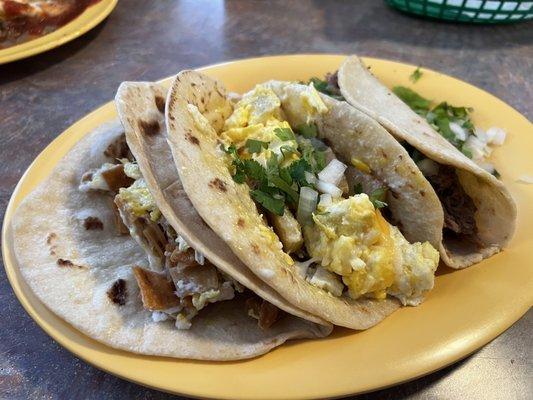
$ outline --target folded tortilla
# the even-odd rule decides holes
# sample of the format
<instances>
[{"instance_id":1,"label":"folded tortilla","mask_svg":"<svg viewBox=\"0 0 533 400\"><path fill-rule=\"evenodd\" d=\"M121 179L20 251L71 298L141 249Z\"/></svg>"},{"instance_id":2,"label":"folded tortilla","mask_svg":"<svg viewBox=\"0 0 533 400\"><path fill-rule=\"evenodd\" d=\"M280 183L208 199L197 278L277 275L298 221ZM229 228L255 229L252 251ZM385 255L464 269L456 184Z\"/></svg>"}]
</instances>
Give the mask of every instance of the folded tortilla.
<instances>
[{"instance_id":1,"label":"folded tortilla","mask_svg":"<svg viewBox=\"0 0 533 400\"><path fill-rule=\"evenodd\" d=\"M436 193L440 199L445 218L439 227L443 232L442 242L439 247L442 260L448 265L454 268L465 268L497 253L509 243L515 230L517 214L515 203L503 183L469 159L445 139L428 124L426 120L414 112L393 93L374 77L358 57L350 56L340 67L338 73L338 82L342 95L353 107L373 118L389 131L397 140L406 142L430 159L445 167L439 168L439 176L433 182L432 195ZM471 225L470 229L461 231L461 225Z\"/></svg>"},{"instance_id":2,"label":"folded tortilla","mask_svg":"<svg viewBox=\"0 0 533 400\"><path fill-rule=\"evenodd\" d=\"M229 246L237 256L261 279L297 307L334 324L355 329L365 329L374 325L398 308L399 303L390 298L379 300L363 298L336 297L308 283L288 260L279 241L264 233L264 223L250 195L248 186L235 184L220 152L217 131L209 126L203 126L189 110L193 105L205 116L218 115L216 121L225 119L220 113L230 102L222 85L206 76L193 71L182 71L177 76L168 95L166 115L169 142L184 189L201 217ZM321 96L329 111L315 121L321 139L327 140L341 160L350 163L351 158L357 158L370 167L377 177L391 189L390 206L393 217L412 240L440 243L442 230L434 228L443 220L442 211L435 194L405 150L374 120L345 103ZM302 122L298 111L291 108L292 96L298 96L306 86L279 82L271 82L266 84L280 96L282 109L292 127Z\"/></svg>"},{"instance_id":3,"label":"folded tortilla","mask_svg":"<svg viewBox=\"0 0 533 400\"><path fill-rule=\"evenodd\" d=\"M99 167L106 162L114 162L113 158L105 155L104 151L124 133L118 121L101 127L81 139L57 165L53 171L19 206L12 223L15 253L23 277L35 294L50 310L88 336L114 348L144 354L206 360L233 360L253 357L264 353L290 339L299 338L322 337L331 332L331 326L324 326L287 314L267 330L260 329L256 320L247 314L243 297L208 305L196 316L190 330L178 330L171 321L155 322L152 318L152 313L144 308L132 267L150 267L144 250L129 236L117 233L112 205L113 199L100 193L80 191L78 187L82 176L86 170ZM179 220L178 226L198 223L197 216L183 213L178 218L190 218L186 221ZM275 303L274 295L258 283L256 289ZM280 299L277 303L286 310L295 310ZM242 282L253 288L253 276ZM154 166L166 169L156 162ZM194 226L190 229L195 232L198 226ZM170 217L171 211L164 210Z\"/></svg>"}]
</instances>

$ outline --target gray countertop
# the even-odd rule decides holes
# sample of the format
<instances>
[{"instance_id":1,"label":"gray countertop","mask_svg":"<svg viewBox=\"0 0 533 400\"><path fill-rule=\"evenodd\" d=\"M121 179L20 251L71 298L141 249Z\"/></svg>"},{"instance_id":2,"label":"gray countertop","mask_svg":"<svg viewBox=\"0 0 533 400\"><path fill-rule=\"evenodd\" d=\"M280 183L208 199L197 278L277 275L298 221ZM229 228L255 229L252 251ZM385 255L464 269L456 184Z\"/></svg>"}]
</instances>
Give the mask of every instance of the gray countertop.
<instances>
[{"instance_id":1,"label":"gray countertop","mask_svg":"<svg viewBox=\"0 0 533 400\"><path fill-rule=\"evenodd\" d=\"M96 107L112 99L119 83L125 80L153 80L170 75L183 68L260 55L298 53L355 53L423 65L463 79L498 96L531 119L533 115L533 23L495 26L461 25L424 20L393 11L377 0L357 1L199 1L146 1L122 0L108 19L84 36L59 48L31 58L0 67L0 163L0 208L2 216L14 186L33 159L50 141L70 125ZM13 294L2 267L0 271L0 321L0 398L13 399L41 398L50 399L84 398L127 399L165 399L171 396L124 381L91 367L59 346L28 317ZM360 397L366 399L489 399L533 399L533 313L531 309L523 318L494 341L463 361L415 381Z\"/></svg>"}]
</instances>

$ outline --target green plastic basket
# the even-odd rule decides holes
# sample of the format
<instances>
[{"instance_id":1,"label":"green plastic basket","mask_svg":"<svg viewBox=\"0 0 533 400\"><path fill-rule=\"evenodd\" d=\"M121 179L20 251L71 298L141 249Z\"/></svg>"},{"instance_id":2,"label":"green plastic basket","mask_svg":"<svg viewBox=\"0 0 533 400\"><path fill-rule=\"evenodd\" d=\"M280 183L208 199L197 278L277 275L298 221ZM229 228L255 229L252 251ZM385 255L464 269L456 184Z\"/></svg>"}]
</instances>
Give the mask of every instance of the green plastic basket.
<instances>
[{"instance_id":1,"label":"green plastic basket","mask_svg":"<svg viewBox=\"0 0 533 400\"><path fill-rule=\"evenodd\" d=\"M391 6L403 11L423 16L447 20L476 23L486 23L490 24L499 23L508 23L528 20L533 19L533 0L523 1L518 0L512 1L480 0L384 0Z\"/></svg>"}]
</instances>

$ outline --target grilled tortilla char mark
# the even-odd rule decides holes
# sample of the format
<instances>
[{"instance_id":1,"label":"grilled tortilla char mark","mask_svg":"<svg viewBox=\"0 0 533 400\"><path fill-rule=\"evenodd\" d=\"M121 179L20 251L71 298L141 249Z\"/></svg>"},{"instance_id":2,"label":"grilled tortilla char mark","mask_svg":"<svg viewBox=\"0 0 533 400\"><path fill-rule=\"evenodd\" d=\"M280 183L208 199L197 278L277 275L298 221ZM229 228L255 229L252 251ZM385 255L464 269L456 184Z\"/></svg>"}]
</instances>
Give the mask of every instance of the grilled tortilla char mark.
<instances>
[{"instance_id":1,"label":"grilled tortilla char mark","mask_svg":"<svg viewBox=\"0 0 533 400\"><path fill-rule=\"evenodd\" d=\"M90 216L86 218L85 218L83 222L84 228L87 230L103 230L103 222L97 217Z\"/></svg>"},{"instance_id":2,"label":"grilled tortilla char mark","mask_svg":"<svg viewBox=\"0 0 533 400\"><path fill-rule=\"evenodd\" d=\"M165 275L139 267L133 267L133 273L139 287L144 308L153 311L159 311L178 306L180 303L179 299L174 292L175 288L173 283L167 279Z\"/></svg>"},{"instance_id":3,"label":"grilled tortilla char mark","mask_svg":"<svg viewBox=\"0 0 533 400\"><path fill-rule=\"evenodd\" d=\"M126 281L123 279L117 279L113 284L107 292L109 299L114 303L120 306L125 305L126 303L127 292Z\"/></svg>"}]
</instances>

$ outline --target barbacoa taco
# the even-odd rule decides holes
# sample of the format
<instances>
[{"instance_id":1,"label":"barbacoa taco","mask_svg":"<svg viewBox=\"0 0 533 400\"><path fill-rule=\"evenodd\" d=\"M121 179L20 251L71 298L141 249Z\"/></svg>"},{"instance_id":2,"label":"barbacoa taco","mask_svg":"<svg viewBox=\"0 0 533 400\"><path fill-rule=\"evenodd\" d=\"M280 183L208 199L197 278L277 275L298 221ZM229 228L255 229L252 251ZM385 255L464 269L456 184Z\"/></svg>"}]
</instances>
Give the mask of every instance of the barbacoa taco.
<instances>
[{"instance_id":1,"label":"barbacoa taco","mask_svg":"<svg viewBox=\"0 0 533 400\"><path fill-rule=\"evenodd\" d=\"M442 260L448 265L454 268L463 268L476 263L498 252L509 243L514 232L517 214L515 203L503 183L490 173L464 154L470 152L464 148L464 141L458 140L448 127L448 123L445 121L448 140L429 124L427 120L415 112L390 90L377 80L358 57L350 56L340 67L337 75L332 75L325 89L334 96L341 97L358 110L375 119L408 149L409 154L415 159L440 200L444 214L444 219L441 227L443 234L440 252Z\"/></svg>"},{"instance_id":2,"label":"barbacoa taco","mask_svg":"<svg viewBox=\"0 0 533 400\"><path fill-rule=\"evenodd\" d=\"M110 346L136 353L208 360L231 360L253 357L264 353L290 339L327 336L332 328L330 324L290 304L243 266L229 250L221 248L220 241L201 221L190 204L177 179L177 172L164 136L164 91L159 85L145 84L124 84L116 97L124 128L118 122L104 126L86 136L71 149L45 181L20 204L13 221L14 247L23 277L40 300L55 313L87 335ZM213 248L203 246L211 237ZM194 239L204 234L197 247Z\"/></svg>"},{"instance_id":3,"label":"barbacoa taco","mask_svg":"<svg viewBox=\"0 0 533 400\"><path fill-rule=\"evenodd\" d=\"M177 75L167 98L166 118L169 142L184 189L198 213L213 230L252 271L293 305L334 324L355 329L365 329L379 322L401 305L418 305L433 286L439 255L435 248L441 241L441 230L433 228L443 217L438 198L405 150L375 121L349 105L318 93L312 86L283 82L270 82L257 86L239 99L228 96L220 83L195 71L183 71ZM409 244L398 227L414 242Z\"/></svg>"}]
</instances>

